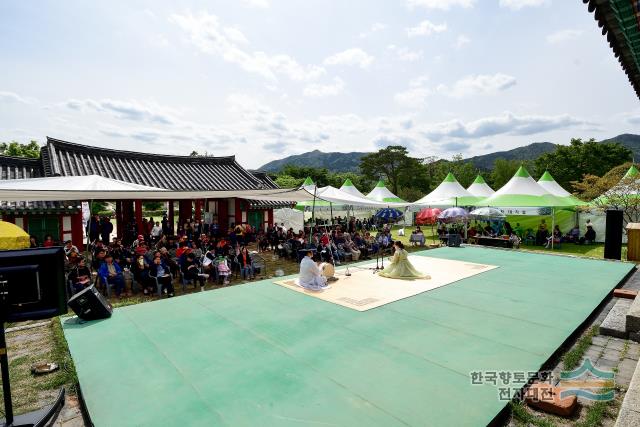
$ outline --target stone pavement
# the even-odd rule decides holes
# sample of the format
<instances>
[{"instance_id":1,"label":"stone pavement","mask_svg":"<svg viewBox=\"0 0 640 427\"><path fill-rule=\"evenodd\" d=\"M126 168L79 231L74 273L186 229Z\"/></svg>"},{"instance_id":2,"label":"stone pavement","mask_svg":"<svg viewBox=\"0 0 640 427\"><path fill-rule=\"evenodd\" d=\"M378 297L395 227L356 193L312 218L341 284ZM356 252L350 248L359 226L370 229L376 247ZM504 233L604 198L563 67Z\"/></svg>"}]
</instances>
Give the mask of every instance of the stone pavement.
<instances>
[{"instance_id":1,"label":"stone pavement","mask_svg":"<svg viewBox=\"0 0 640 427\"><path fill-rule=\"evenodd\" d=\"M80 404L77 396L73 396L65 395L65 404L55 420L51 425L51 427L83 427L87 426L83 418Z\"/></svg>"}]
</instances>

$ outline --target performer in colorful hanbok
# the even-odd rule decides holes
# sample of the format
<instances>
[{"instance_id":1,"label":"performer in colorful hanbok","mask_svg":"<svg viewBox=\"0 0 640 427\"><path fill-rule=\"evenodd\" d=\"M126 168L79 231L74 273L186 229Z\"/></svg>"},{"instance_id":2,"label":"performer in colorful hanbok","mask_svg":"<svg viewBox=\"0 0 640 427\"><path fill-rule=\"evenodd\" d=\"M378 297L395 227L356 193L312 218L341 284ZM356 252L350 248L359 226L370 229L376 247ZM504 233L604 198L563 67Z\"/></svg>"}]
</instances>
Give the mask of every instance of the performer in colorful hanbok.
<instances>
[{"instance_id":1,"label":"performer in colorful hanbok","mask_svg":"<svg viewBox=\"0 0 640 427\"><path fill-rule=\"evenodd\" d=\"M394 244L395 251L390 263L384 270L379 273L380 276L396 279L405 279L409 280L414 279L430 279L431 277L416 270L408 259L408 254L401 241L396 241Z\"/></svg>"},{"instance_id":2,"label":"performer in colorful hanbok","mask_svg":"<svg viewBox=\"0 0 640 427\"><path fill-rule=\"evenodd\" d=\"M313 259L313 251L308 250L305 255L300 264L300 272L298 280L298 284L303 288L314 291L321 291L330 288L327 284L327 278L322 275L319 267Z\"/></svg>"}]
</instances>

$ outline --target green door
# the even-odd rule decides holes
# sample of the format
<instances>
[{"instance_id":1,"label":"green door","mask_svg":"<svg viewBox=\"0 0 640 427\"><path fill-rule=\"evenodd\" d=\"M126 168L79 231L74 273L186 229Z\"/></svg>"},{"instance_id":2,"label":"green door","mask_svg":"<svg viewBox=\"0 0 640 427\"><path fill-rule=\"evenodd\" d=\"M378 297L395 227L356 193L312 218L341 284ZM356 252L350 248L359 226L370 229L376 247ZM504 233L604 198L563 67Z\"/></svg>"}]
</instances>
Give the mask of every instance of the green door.
<instances>
[{"instance_id":1,"label":"green door","mask_svg":"<svg viewBox=\"0 0 640 427\"><path fill-rule=\"evenodd\" d=\"M251 226L257 230L261 230L263 227L263 211L249 211L247 215L247 221Z\"/></svg>"},{"instance_id":2,"label":"green door","mask_svg":"<svg viewBox=\"0 0 640 427\"><path fill-rule=\"evenodd\" d=\"M36 237L39 244L42 244L46 235L50 234L53 237L54 241L60 240L59 220L57 216L47 216L43 217L35 216L36 217L28 216L28 229L29 234Z\"/></svg>"}]
</instances>

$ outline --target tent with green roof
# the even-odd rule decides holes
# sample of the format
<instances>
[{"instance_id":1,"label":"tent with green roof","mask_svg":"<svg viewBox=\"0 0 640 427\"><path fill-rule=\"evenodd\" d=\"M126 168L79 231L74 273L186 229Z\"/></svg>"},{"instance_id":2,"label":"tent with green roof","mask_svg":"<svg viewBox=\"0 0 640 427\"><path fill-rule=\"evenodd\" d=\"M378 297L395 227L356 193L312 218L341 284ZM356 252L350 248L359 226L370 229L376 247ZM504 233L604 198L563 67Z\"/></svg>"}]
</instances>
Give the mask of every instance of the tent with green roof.
<instances>
[{"instance_id":1,"label":"tent with green roof","mask_svg":"<svg viewBox=\"0 0 640 427\"><path fill-rule=\"evenodd\" d=\"M343 184L340 188L340 190L344 192L358 197L365 198L365 197L355 186L350 179L347 178Z\"/></svg>"},{"instance_id":2,"label":"tent with green roof","mask_svg":"<svg viewBox=\"0 0 640 427\"><path fill-rule=\"evenodd\" d=\"M488 197L494 194L495 192L486 182L482 176L479 173L473 182L466 190L474 196L483 198Z\"/></svg>"},{"instance_id":3,"label":"tent with green roof","mask_svg":"<svg viewBox=\"0 0 640 427\"><path fill-rule=\"evenodd\" d=\"M576 203L575 201L553 195L546 189L533 179L524 166L520 167L511 179L491 196L478 203L483 206L504 207L535 207L566 208L570 209L583 203Z\"/></svg>"},{"instance_id":4,"label":"tent with green roof","mask_svg":"<svg viewBox=\"0 0 640 427\"><path fill-rule=\"evenodd\" d=\"M319 199L308 201L304 201L296 203L295 208L299 210L306 211L314 209L314 208L320 210L324 208L327 210L331 208L332 204L330 202ZM310 177L307 177L303 183L301 188L305 190L311 194L317 197L319 196L318 191L319 189Z\"/></svg>"},{"instance_id":5,"label":"tent with green roof","mask_svg":"<svg viewBox=\"0 0 640 427\"><path fill-rule=\"evenodd\" d=\"M406 203L405 201L392 193L386 186L383 180L379 180L375 187L366 196L367 198L381 202L400 203Z\"/></svg>"},{"instance_id":6,"label":"tent with green roof","mask_svg":"<svg viewBox=\"0 0 640 427\"><path fill-rule=\"evenodd\" d=\"M413 203L416 206L470 206L482 199L473 195L462 186L451 172L449 172L442 182L431 192L422 198Z\"/></svg>"},{"instance_id":7,"label":"tent with green roof","mask_svg":"<svg viewBox=\"0 0 640 427\"><path fill-rule=\"evenodd\" d=\"M551 194L555 196L563 198L573 203L577 206L586 204L570 193L557 183L551 174L546 170L537 182L541 186Z\"/></svg>"}]
</instances>

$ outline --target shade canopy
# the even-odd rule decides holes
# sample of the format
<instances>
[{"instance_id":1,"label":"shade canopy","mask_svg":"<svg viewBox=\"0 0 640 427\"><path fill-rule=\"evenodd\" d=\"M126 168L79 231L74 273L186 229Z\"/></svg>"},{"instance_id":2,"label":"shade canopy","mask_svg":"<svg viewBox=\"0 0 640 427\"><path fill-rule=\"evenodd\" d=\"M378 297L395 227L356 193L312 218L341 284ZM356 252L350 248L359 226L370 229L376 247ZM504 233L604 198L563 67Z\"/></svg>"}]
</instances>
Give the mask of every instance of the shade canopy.
<instances>
[{"instance_id":1,"label":"shade canopy","mask_svg":"<svg viewBox=\"0 0 640 427\"><path fill-rule=\"evenodd\" d=\"M498 209L490 207L483 207L474 210L469 213L470 216L480 219L489 219L500 218L504 218L507 216L503 212Z\"/></svg>"},{"instance_id":2,"label":"shade canopy","mask_svg":"<svg viewBox=\"0 0 640 427\"><path fill-rule=\"evenodd\" d=\"M574 196L557 183L551 174L546 170L538 181L538 183L546 190L553 195L559 197L564 198L571 202L577 206L586 204Z\"/></svg>"},{"instance_id":3,"label":"shade canopy","mask_svg":"<svg viewBox=\"0 0 640 427\"><path fill-rule=\"evenodd\" d=\"M374 215L378 218L383 219L390 219L394 220L399 218L403 216L403 215L404 214L396 209L387 208L383 208L385 209L381 209Z\"/></svg>"},{"instance_id":4,"label":"shade canopy","mask_svg":"<svg viewBox=\"0 0 640 427\"><path fill-rule=\"evenodd\" d=\"M467 189L468 192L477 197L488 197L494 194L495 192L486 182L481 175L477 175L474 181Z\"/></svg>"},{"instance_id":5,"label":"shade canopy","mask_svg":"<svg viewBox=\"0 0 640 427\"><path fill-rule=\"evenodd\" d=\"M569 208L577 205L571 201L551 194L533 179L525 168L521 166L510 180L501 188L491 196L483 200L480 204L484 206L503 207L550 207Z\"/></svg>"},{"instance_id":6,"label":"shade canopy","mask_svg":"<svg viewBox=\"0 0 640 427\"><path fill-rule=\"evenodd\" d=\"M0 200L9 201L49 201L72 200L125 200L129 199L154 200L168 200L222 198L238 198L255 200L278 201L296 201L313 200L313 194L303 189L269 189L209 191L176 191L139 185L95 175L86 176L34 178L6 180L0 181Z\"/></svg>"},{"instance_id":7,"label":"shade canopy","mask_svg":"<svg viewBox=\"0 0 640 427\"><path fill-rule=\"evenodd\" d=\"M435 223L442 210L438 208L424 208L417 214L415 219L417 224L421 225L424 224L431 224Z\"/></svg>"},{"instance_id":8,"label":"shade canopy","mask_svg":"<svg viewBox=\"0 0 640 427\"><path fill-rule=\"evenodd\" d=\"M381 202L402 203L406 203L405 201L394 194L386 187L384 181L380 180L372 190L366 197L373 200Z\"/></svg>"},{"instance_id":9,"label":"shade canopy","mask_svg":"<svg viewBox=\"0 0 640 427\"><path fill-rule=\"evenodd\" d=\"M466 219L468 217L468 213L465 209L458 207L452 207L442 211L438 217L438 219L442 221L447 222L462 220Z\"/></svg>"},{"instance_id":10,"label":"shade canopy","mask_svg":"<svg viewBox=\"0 0 640 427\"><path fill-rule=\"evenodd\" d=\"M359 196L341 190L331 186L321 187L317 188L311 179L307 178L302 188L307 192L315 194L317 200L308 200L297 203L295 208L303 210L316 209L321 210L338 209L344 209L353 207L368 208L403 207L405 204L399 203L382 202Z\"/></svg>"},{"instance_id":11,"label":"shade canopy","mask_svg":"<svg viewBox=\"0 0 640 427\"><path fill-rule=\"evenodd\" d=\"M30 236L21 228L15 224L3 221L0 221L0 250L21 249L30 248Z\"/></svg>"},{"instance_id":12,"label":"shade canopy","mask_svg":"<svg viewBox=\"0 0 640 427\"><path fill-rule=\"evenodd\" d=\"M448 173L444 180L431 192L427 195L412 204L416 206L444 206L471 205L477 202L479 198L474 196L461 185L452 173Z\"/></svg>"},{"instance_id":13,"label":"shade canopy","mask_svg":"<svg viewBox=\"0 0 640 427\"><path fill-rule=\"evenodd\" d=\"M344 192L361 198L365 198L365 194L364 196L355 186L350 179L346 179L342 186L341 185L340 190Z\"/></svg>"}]
</instances>

